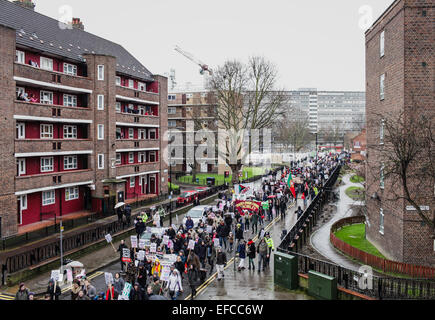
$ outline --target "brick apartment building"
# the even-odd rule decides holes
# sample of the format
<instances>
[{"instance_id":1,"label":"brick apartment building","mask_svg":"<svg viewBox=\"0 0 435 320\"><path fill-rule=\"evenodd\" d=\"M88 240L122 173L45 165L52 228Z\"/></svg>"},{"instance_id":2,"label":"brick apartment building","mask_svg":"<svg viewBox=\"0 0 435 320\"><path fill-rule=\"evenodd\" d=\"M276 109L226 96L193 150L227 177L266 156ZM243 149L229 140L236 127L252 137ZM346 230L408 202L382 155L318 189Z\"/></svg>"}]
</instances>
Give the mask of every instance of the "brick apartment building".
<instances>
[{"instance_id":1,"label":"brick apartment building","mask_svg":"<svg viewBox=\"0 0 435 320\"><path fill-rule=\"evenodd\" d=\"M351 155L351 159L354 160L360 161L364 161L366 160L367 140L366 133L366 129L363 129L361 133L351 139L351 151L350 149Z\"/></svg>"},{"instance_id":2,"label":"brick apartment building","mask_svg":"<svg viewBox=\"0 0 435 320\"><path fill-rule=\"evenodd\" d=\"M384 255L397 261L425 265L435 265L435 247L429 228L423 224L421 219L416 212L407 208L408 204L403 200L389 201L393 186L387 179L383 180L381 166L382 160L374 147L383 143L381 137L383 130L382 120L377 114L397 115L403 111L405 116L423 111L435 112L434 95L434 42L435 14L433 0L396 0L375 22L366 33L366 78L367 84L366 95L367 143L367 182L366 199L368 219L367 228L367 239L376 245ZM433 188L427 188L427 193L419 195L433 211L434 202Z\"/></svg>"},{"instance_id":3,"label":"brick apartment building","mask_svg":"<svg viewBox=\"0 0 435 320\"><path fill-rule=\"evenodd\" d=\"M168 93L168 132L173 135L176 130L183 147L183 157L177 157L174 150L172 150L172 156L168 155L169 162L173 162L172 172L191 172L192 168L187 162L186 152L187 148L191 148L195 153L200 145L205 146L206 141L194 141L195 134L201 129L211 132L216 137L215 142L217 145L218 129L215 116L217 107L211 96L211 92L182 92L180 93ZM217 161L218 156L216 151L214 157L204 152L202 158L196 158L195 163L197 172L212 173L217 173L222 174L226 171L230 171L230 168L225 165L218 166ZM170 147L177 145L174 141Z\"/></svg>"},{"instance_id":4,"label":"brick apartment building","mask_svg":"<svg viewBox=\"0 0 435 320\"><path fill-rule=\"evenodd\" d=\"M153 74L121 46L84 31L79 19L73 20L77 27L68 27L49 17L6 0L0 0L0 166L1 170L0 187L0 238L19 233L19 227L78 212L95 212L111 210L117 201L132 201L167 193L168 166L161 155L168 143L163 137L167 129L167 78Z\"/></svg>"}]
</instances>

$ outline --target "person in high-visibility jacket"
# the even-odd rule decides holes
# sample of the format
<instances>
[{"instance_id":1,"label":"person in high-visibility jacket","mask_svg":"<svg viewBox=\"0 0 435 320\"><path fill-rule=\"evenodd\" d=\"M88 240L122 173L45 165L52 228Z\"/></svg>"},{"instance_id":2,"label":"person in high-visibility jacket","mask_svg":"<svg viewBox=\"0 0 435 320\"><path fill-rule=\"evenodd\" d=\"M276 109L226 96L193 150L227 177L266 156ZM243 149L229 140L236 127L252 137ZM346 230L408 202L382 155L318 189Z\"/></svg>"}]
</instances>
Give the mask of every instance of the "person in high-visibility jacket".
<instances>
[{"instance_id":1,"label":"person in high-visibility jacket","mask_svg":"<svg viewBox=\"0 0 435 320\"><path fill-rule=\"evenodd\" d=\"M268 231L265 235L265 241L268 247L268 253L266 257L266 265L269 266L269 264L271 256L272 251L274 251L275 250L274 245L273 239L270 237L270 233Z\"/></svg>"},{"instance_id":2,"label":"person in high-visibility jacket","mask_svg":"<svg viewBox=\"0 0 435 320\"><path fill-rule=\"evenodd\" d=\"M148 219L148 217L146 213L144 212L143 211L142 219L144 223L146 223Z\"/></svg>"}]
</instances>

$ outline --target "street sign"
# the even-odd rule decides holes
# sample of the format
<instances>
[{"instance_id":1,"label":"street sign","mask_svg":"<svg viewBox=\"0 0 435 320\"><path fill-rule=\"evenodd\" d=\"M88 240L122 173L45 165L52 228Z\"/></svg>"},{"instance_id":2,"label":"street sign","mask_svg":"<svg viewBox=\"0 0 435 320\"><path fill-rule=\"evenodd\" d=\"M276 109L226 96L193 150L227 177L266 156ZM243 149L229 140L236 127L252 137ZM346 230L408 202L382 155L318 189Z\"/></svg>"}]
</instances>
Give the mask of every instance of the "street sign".
<instances>
[{"instance_id":1,"label":"street sign","mask_svg":"<svg viewBox=\"0 0 435 320\"><path fill-rule=\"evenodd\" d=\"M108 243L112 242L112 238L110 234L107 234L105 237L105 238Z\"/></svg>"},{"instance_id":2,"label":"street sign","mask_svg":"<svg viewBox=\"0 0 435 320\"><path fill-rule=\"evenodd\" d=\"M138 246L138 244L137 237L133 235L132 237L131 235L131 247L133 248L137 248Z\"/></svg>"}]
</instances>

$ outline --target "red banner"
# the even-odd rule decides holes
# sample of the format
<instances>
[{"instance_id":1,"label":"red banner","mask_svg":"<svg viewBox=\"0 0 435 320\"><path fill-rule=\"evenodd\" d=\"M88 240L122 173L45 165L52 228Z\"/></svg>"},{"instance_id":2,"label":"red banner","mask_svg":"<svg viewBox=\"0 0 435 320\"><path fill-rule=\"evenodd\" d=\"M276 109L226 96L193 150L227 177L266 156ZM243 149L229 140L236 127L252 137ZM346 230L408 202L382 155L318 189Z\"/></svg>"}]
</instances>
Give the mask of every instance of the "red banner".
<instances>
[{"instance_id":1,"label":"red banner","mask_svg":"<svg viewBox=\"0 0 435 320\"><path fill-rule=\"evenodd\" d=\"M256 201L252 201L236 200L235 205L236 209L238 210L241 215L243 215L243 210L248 210L252 212L259 212L259 210L261 206L261 202Z\"/></svg>"}]
</instances>

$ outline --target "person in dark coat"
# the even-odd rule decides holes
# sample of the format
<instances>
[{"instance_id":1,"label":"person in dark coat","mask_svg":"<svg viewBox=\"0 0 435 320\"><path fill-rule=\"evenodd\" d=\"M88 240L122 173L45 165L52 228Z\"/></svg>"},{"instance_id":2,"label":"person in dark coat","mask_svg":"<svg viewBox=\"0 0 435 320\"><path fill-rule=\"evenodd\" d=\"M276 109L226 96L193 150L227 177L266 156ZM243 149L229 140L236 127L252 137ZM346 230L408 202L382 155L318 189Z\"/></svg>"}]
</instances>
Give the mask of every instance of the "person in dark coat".
<instances>
[{"instance_id":1,"label":"person in dark coat","mask_svg":"<svg viewBox=\"0 0 435 320\"><path fill-rule=\"evenodd\" d=\"M145 231L146 227L146 226L142 219L138 219L138 220L135 225L135 229L138 237L140 237L141 234Z\"/></svg>"},{"instance_id":2,"label":"person in dark coat","mask_svg":"<svg viewBox=\"0 0 435 320\"><path fill-rule=\"evenodd\" d=\"M50 299L53 300L59 300L59 298L61 294L61 289L57 284L56 287L53 279L50 279L47 289L46 293L50 295Z\"/></svg>"},{"instance_id":3,"label":"person in dark coat","mask_svg":"<svg viewBox=\"0 0 435 320\"><path fill-rule=\"evenodd\" d=\"M191 289L191 300L193 300L195 298L196 294L196 289L198 285L199 273L199 269L196 269L194 265L193 264L189 266L188 273L187 273L189 285Z\"/></svg>"},{"instance_id":4,"label":"person in dark coat","mask_svg":"<svg viewBox=\"0 0 435 320\"><path fill-rule=\"evenodd\" d=\"M184 275L183 277L185 270L185 263L182 261L180 256L177 256L177 259L174 265L177 270L179 271L180 275L182 278L183 279Z\"/></svg>"},{"instance_id":5,"label":"person in dark coat","mask_svg":"<svg viewBox=\"0 0 435 320\"><path fill-rule=\"evenodd\" d=\"M236 246L238 246L238 245L240 241L240 240L244 239L244 233L242 227L241 229L241 224L237 224L235 232Z\"/></svg>"},{"instance_id":6,"label":"person in dark coat","mask_svg":"<svg viewBox=\"0 0 435 320\"><path fill-rule=\"evenodd\" d=\"M122 261L123 251L124 248L128 248L124 242L124 240L121 240L121 242L119 246L117 251L120 253L120 259L121 267L121 271L124 271L125 262Z\"/></svg>"},{"instance_id":7,"label":"person in dark coat","mask_svg":"<svg viewBox=\"0 0 435 320\"><path fill-rule=\"evenodd\" d=\"M205 268L206 252L206 248L205 244L203 240L199 241L195 246L194 253L197 255L202 266L202 268Z\"/></svg>"},{"instance_id":8,"label":"person in dark coat","mask_svg":"<svg viewBox=\"0 0 435 320\"><path fill-rule=\"evenodd\" d=\"M122 222L123 214L123 209L122 211L121 207L118 207L117 210L118 222Z\"/></svg>"},{"instance_id":9,"label":"person in dark coat","mask_svg":"<svg viewBox=\"0 0 435 320\"><path fill-rule=\"evenodd\" d=\"M126 222L129 227L131 223L131 207L130 205L126 205L125 210L125 212Z\"/></svg>"},{"instance_id":10,"label":"person in dark coat","mask_svg":"<svg viewBox=\"0 0 435 320\"><path fill-rule=\"evenodd\" d=\"M247 254L249 261L249 265L248 269L251 270L251 264L254 271L255 271L255 263L254 263L256 255L256 249L255 244L252 239L249 239L247 244L248 250L247 249Z\"/></svg>"},{"instance_id":11,"label":"person in dark coat","mask_svg":"<svg viewBox=\"0 0 435 320\"><path fill-rule=\"evenodd\" d=\"M145 268L143 263L141 262L140 261L139 267L137 281L140 286L141 289L144 290L146 289L147 281L147 271Z\"/></svg>"},{"instance_id":12,"label":"person in dark coat","mask_svg":"<svg viewBox=\"0 0 435 320\"><path fill-rule=\"evenodd\" d=\"M138 282L136 282L130 292L130 297L128 298L132 301L140 301L144 300L144 296L142 291Z\"/></svg>"}]
</instances>

